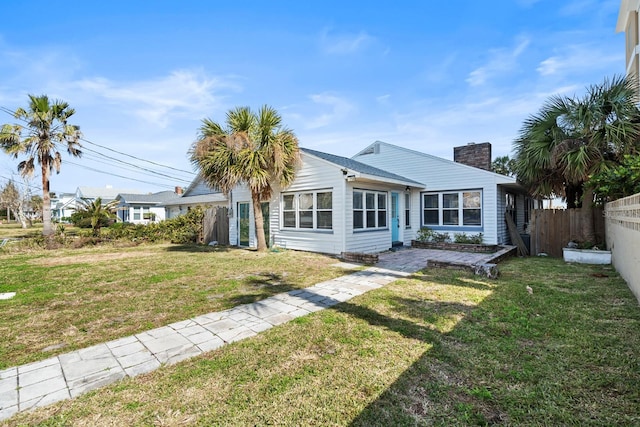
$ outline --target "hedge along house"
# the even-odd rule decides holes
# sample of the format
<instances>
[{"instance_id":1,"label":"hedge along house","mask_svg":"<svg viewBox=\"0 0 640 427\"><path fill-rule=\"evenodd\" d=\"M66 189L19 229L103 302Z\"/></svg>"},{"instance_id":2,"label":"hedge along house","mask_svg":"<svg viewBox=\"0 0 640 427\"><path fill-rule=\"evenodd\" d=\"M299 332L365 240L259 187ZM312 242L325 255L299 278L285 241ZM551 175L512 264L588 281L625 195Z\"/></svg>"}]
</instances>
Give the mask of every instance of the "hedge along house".
<instances>
[{"instance_id":1,"label":"hedge along house","mask_svg":"<svg viewBox=\"0 0 640 427\"><path fill-rule=\"evenodd\" d=\"M409 245L423 225L441 232L474 234L482 233L486 244L499 244L510 243L505 221L505 211L515 218L519 231L523 232L528 218L529 202L525 191L514 178L490 172L491 155L490 144L475 144L455 148L457 162L448 160L378 141L361 151L351 159L301 147L302 164L292 185L285 189L276 189L271 199L262 203L267 244L283 248L333 254L349 252L375 253L387 250L394 246ZM245 186L237 186L229 195L228 205L230 210L229 233L230 243L243 247L256 247L255 225L250 192ZM466 160L476 162L475 166L459 163Z\"/></svg>"}]
</instances>

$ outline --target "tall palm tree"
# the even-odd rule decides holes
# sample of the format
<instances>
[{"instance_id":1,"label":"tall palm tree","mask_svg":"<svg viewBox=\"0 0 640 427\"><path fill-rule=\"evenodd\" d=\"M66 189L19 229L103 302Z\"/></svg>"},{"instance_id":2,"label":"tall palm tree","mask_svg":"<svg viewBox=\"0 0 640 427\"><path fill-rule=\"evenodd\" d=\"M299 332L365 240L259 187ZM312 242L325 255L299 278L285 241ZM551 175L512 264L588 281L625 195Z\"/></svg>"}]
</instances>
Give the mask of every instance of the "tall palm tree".
<instances>
[{"instance_id":1,"label":"tall palm tree","mask_svg":"<svg viewBox=\"0 0 640 427\"><path fill-rule=\"evenodd\" d=\"M40 165L42 185L43 215L43 235L47 236L53 233L51 220L50 183L50 174L54 169L59 174L62 161L61 155L58 149L58 144L65 146L69 154L76 157L81 156L79 140L81 136L78 126L68 124L68 119L76 112L65 102L56 100L51 102L46 95L39 96L29 95L29 105L27 109L19 108L14 112L14 117L24 123L20 124L4 124L0 132L0 145L4 151L16 158L23 154L27 156L26 160L21 161L18 165L18 171L24 176L32 176L36 168L36 162Z\"/></svg>"},{"instance_id":2,"label":"tall palm tree","mask_svg":"<svg viewBox=\"0 0 640 427\"><path fill-rule=\"evenodd\" d=\"M99 236L103 221L115 218L116 216L115 211L120 201L115 200L103 205L100 196L94 200L86 199L82 199L78 207L77 211L82 213L91 220L91 225L94 236Z\"/></svg>"},{"instance_id":3,"label":"tall palm tree","mask_svg":"<svg viewBox=\"0 0 640 427\"><path fill-rule=\"evenodd\" d=\"M581 199L584 216L584 240L595 242L593 222L593 189L585 184L590 176L619 163L625 154L634 154L640 152L640 112L637 106L637 97L632 80L624 77L605 79L602 84L588 87L585 97L575 99L567 97L553 96L544 104L539 113L528 118L524 123L519 138L513 143L516 154L516 172L519 180L530 187L534 195L548 196L556 193L565 196L569 207L580 206Z\"/></svg>"},{"instance_id":4,"label":"tall palm tree","mask_svg":"<svg viewBox=\"0 0 640 427\"><path fill-rule=\"evenodd\" d=\"M298 141L294 133L282 125L281 117L274 108L265 105L256 114L247 107L238 107L227 112L225 127L209 119L204 119L200 131L199 140L194 143L189 152L191 160L208 184L221 190L224 194L228 194L238 184L246 184L251 192L254 213L257 244L257 249L261 251L267 248L263 225L261 202L269 200L273 192L273 184L285 188L293 182L300 159Z\"/></svg>"}]
</instances>

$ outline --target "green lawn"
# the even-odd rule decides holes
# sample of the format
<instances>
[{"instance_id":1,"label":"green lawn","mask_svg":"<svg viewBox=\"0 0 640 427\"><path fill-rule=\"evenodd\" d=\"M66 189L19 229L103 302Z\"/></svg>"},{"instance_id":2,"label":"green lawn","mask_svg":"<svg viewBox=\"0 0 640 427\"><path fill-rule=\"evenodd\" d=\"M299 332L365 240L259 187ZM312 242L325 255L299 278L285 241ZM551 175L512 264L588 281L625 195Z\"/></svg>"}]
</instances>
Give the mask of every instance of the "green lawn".
<instances>
[{"instance_id":1,"label":"green lawn","mask_svg":"<svg viewBox=\"0 0 640 427\"><path fill-rule=\"evenodd\" d=\"M640 307L626 285L610 267L566 265L559 259L530 258L509 260L501 264L502 277L494 281L480 279L463 272L436 269L427 270L341 304L269 330L257 336L158 371L118 383L75 399L14 417L6 424L55 426L64 425L331 425L375 426L408 425L544 425L627 426L640 424ZM195 258L210 254L190 253Z\"/></svg>"},{"instance_id":2,"label":"green lawn","mask_svg":"<svg viewBox=\"0 0 640 427\"><path fill-rule=\"evenodd\" d=\"M258 253L254 251L203 246L183 246L166 244L132 246L107 245L77 249L35 250L15 253L12 247L3 253L0 249L0 292L17 292L16 298L0 302L0 369L38 360L193 317L266 298L274 294L304 287L344 274L344 270L331 266L338 261L328 256L294 251Z\"/></svg>"}]
</instances>

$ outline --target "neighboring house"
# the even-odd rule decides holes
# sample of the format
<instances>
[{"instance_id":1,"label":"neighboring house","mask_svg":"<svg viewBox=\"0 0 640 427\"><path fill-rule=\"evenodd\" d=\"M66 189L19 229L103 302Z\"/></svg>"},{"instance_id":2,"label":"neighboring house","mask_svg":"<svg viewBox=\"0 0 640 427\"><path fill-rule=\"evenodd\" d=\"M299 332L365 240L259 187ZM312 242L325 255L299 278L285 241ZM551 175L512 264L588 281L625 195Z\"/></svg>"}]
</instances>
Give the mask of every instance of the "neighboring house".
<instances>
[{"instance_id":1,"label":"neighboring house","mask_svg":"<svg viewBox=\"0 0 640 427\"><path fill-rule=\"evenodd\" d=\"M188 212L188 210L194 207L199 206L205 207L228 206L228 199L224 194L217 190L212 188L206 184L199 174L192 182L188 188L183 193L181 187L176 187L176 193L180 196L168 201L167 201L158 206L164 206L166 213L166 219L174 218Z\"/></svg>"},{"instance_id":2,"label":"neighboring house","mask_svg":"<svg viewBox=\"0 0 640 427\"><path fill-rule=\"evenodd\" d=\"M502 244L510 241L504 218L507 211L515 220L520 232L524 232L533 202L514 178L490 172L491 154L490 144L472 144L454 149L455 162L382 142L376 142L350 159L305 148L301 148L302 164L292 185L286 189L276 190L271 200L262 204L268 243L285 248L333 254L348 252L377 253L398 245L409 245L422 225L451 234L464 232L471 234L483 233L485 243ZM240 186L231 191L228 203L231 212L229 236L231 243L246 247L256 247L253 212L250 193L246 187ZM462 161L471 162L488 170L458 163Z\"/></svg>"},{"instance_id":3,"label":"neighboring house","mask_svg":"<svg viewBox=\"0 0 640 427\"><path fill-rule=\"evenodd\" d=\"M64 218L68 218L75 212L76 206L76 197L75 193L58 193L53 197L51 199L51 205L52 221L57 222L61 222Z\"/></svg>"},{"instance_id":4,"label":"neighboring house","mask_svg":"<svg viewBox=\"0 0 640 427\"><path fill-rule=\"evenodd\" d=\"M119 221L137 224L148 224L154 222L158 222L166 219L166 210L164 204L169 203L177 199L180 199L180 195L173 191L164 191L160 192L147 194L139 194L121 193L116 196L115 200L119 201L117 209L117 215Z\"/></svg>"},{"instance_id":5,"label":"neighboring house","mask_svg":"<svg viewBox=\"0 0 640 427\"><path fill-rule=\"evenodd\" d=\"M616 32L625 32L626 62L626 75L637 79L640 74L640 28L639 24L640 4L640 0L622 0L620 6L616 28Z\"/></svg>"},{"instance_id":6,"label":"neighboring house","mask_svg":"<svg viewBox=\"0 0 640 427\"><path fill-rule=\"evenodd\" d=\"M83 200L94 201L98 198L101 198L102 203L105 204L115 200L118 194L143 194L142 192L128 189L116 189L109 185L105 187L95 187L81 186L76 189L75 196L77 200Z\"/></svg>"}]
</instances>

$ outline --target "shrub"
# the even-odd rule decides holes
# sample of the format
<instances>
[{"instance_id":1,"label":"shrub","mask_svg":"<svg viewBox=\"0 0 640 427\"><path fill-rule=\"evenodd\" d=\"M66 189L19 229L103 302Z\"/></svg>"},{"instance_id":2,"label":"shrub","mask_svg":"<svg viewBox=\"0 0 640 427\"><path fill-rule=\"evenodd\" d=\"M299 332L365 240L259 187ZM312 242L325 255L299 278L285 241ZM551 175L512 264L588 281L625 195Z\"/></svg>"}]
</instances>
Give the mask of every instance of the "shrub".
<instances>
[{"instance_id":1,"label":"shrub","mask_svg":"<svg viewBox=\"0 0 640 427\"><path fill-rule=\"evenodd\" d=\"M178 217L147 225L126 223L117 223L103 230L105 236L114 239L127 239L133 241L146 241L150 242L167 241L180 244L197 242L198 238L202 231L202 224L204 213L204 209L197 207L189 210L187 214Z\"/></svg>"},{"instance_id":2,"label":"shrub","mask_svg":"<svg viewBox=\"0 0 640 427\"><path fill-rule=\"evenodd\" d=\"M448 233L440 233L433 230L428 227L421 227L416 236L416 240L422 242L450 242L450 237Z\"/></svg>"},{"instance_id":3,"label":"shrub","mask_svg":"<svg viewBox=\"0 0 640 427\"><path fill-rule=\"evenodd\" d=\"M468 235L464 233L454 233L454 242L462 244L483 244L483 233L474 234Z\"/></svg>"}]
</instances>

